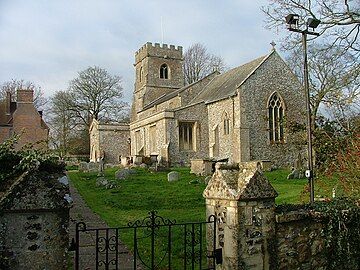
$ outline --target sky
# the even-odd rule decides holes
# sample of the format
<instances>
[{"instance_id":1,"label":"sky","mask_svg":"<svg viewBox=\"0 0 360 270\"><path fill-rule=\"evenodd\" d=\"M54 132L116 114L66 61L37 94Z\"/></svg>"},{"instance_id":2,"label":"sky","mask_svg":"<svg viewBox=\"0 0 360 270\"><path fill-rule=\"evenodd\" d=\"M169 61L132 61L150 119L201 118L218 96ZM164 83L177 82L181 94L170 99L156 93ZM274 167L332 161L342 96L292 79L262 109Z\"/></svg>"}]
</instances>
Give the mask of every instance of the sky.
<instances>
[{"instance_id":1,"label":"sky","mask_svg":"<svg viewBox=\"0 0 360 270\"><path fill-rule=\"evenodd\" d=\"M90 66L98 66L107 70L110 74L121 76L124 90L124 101L131 102L134 83L134 52L147 42L171 44L183 46L184 50L194 43L202 43L210 52L223 58L228 67L235 67L269 52L272 41L279 42L279 34L265 28L265 16L259 8L267 4L265 0L252 1L244 0L177 0L96 0L0 0L0 84L13 79L22 79L33 82L41 87L47 97L51 97L56 91L67 89L69 81L77 77L78 73Z\"/></svg>"}]
</instances>

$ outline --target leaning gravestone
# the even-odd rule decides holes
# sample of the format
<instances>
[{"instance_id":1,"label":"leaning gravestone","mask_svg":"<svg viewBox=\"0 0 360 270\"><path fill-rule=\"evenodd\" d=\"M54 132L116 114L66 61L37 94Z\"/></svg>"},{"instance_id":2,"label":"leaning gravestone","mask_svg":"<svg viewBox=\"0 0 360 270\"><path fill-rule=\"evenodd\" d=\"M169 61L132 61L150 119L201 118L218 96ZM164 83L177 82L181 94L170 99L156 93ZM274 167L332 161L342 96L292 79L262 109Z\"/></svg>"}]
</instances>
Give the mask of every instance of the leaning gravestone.
<instances>
[{"instance_id":1,"label":"leaning gravestone","mask_svg":"<svg viewBox=\"0 0 360 270\"><path fill-rule=\"evenodd\" d=\"M123 180L127 178L129 174L134 174L137 172L134 170L130 170L132 169L124 168L126 169L119 170L115 172L115 178L119 180Z\"/></svg>"},{"instance_id":2,"label":"leaning gravestone","mask_svg":"<svg viewBox=\"0 0 360 270\"><path fill-rule=\"evenodd\" d=\"M178 181L179 179L179 173L175 171L171 171L173 172L169 172L167 176L168 176L168 182Z\"/></svg>"}]
</instances>

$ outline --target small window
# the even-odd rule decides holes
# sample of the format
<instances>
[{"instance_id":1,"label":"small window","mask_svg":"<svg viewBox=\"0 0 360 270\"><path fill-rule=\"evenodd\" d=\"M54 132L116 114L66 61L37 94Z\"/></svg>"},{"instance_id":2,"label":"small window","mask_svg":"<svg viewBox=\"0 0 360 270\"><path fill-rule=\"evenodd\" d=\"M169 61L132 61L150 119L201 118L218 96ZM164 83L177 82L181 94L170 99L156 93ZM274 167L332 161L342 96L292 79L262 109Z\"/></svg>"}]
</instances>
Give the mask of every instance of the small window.
<instances>
[{"instance_id":1,"label":"small window","mask_svg":"<svg viewBox=\"0 0 360 270\"><path fill-rule=\"evenodd\" d=\"M179 123L179 146L180 150L189 151L194 150L193 145L194 141L193 140L193 135L194 123L188 122L183 122Z\"/></svg>"},{"instance_id":2,"label":"small window","mask_svg":"<svg viewBox=\"0 0 360 270\"><path fill-rule=\"evenodd\" d=\"M139 82L142 82L143 78L143 69L144 68L140 67L139 76Z\"/></svg>"},{"instance_id":3,"label":"small window","mask_svg":"<svg viewBox=\"0 0 360 270\"><path fill-rule=\"evenodd\" d=\"M230 120L227 115L226 113L223 121L224 135L229 135L230 133Z\"/></svg>"},{"instance_id":4,"label":"small window","mask_svg":"<svg viewBox=\"0 0 360 270\"><path fill-rule=\"evenodd\" d=\"M271 143L285 142L284 141L284 105L281 98L280 97L277 93L274 93L269 100L268 109L269 123L268 121L269 129L269 139Z\"/></svg>"},{"instance_id":5,"label":"small window","mask_svg":"<svg viewBox=\"0 0 360 270\"><path fill-rule=\"evenodd\" d=\"M164 65L161 65L160 70L160 78L163 79L168 79L168 66L166 64L162 64Z\"/></svg>"}]
</instances>

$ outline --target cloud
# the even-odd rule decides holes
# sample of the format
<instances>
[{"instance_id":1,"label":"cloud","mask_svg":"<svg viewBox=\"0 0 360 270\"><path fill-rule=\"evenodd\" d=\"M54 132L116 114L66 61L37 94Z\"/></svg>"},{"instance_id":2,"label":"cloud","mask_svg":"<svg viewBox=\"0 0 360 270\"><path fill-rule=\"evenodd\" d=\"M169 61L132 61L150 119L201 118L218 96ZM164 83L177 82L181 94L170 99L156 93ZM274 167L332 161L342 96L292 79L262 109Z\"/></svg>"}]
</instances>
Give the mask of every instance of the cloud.
<instances>
[{"instance_id":1,"label":"cloud","mask_svg":"<svg viewBox=\"0 0 360 270\"><path fill-rule=\"evenodd\" d=\"M0 75L0 82L15 78L33 81L41 86L49 97L54 91L66 89L69 81L77 76L77 72L96 64L114 74L122 76L126 100L130 102L133 89L134 77L134 52L146 42L162 42L161 20L165 43L179 45L185 48L196 42L203 43L211 52L222 56L231 68L268 52L271 40L276 39L272 33L264 29L262 25L263 16L260 11L260 6L266 4L266 0L258 1L202 1L198 0L170 1L147 0L95 1L90 0L64 1L38 1L2 0L0 4L0 64L2 71Z\"/></svg>"}]
</instances>

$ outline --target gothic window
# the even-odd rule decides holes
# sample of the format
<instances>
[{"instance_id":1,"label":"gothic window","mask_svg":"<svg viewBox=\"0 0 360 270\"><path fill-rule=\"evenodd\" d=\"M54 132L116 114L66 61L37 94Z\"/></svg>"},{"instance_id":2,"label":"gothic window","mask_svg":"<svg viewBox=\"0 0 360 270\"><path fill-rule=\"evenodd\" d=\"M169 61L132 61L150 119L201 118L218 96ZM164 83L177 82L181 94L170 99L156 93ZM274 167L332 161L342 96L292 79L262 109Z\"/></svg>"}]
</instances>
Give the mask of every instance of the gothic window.
<instances>
[{"instance_id":1,"label":"gothic window","mask_svg":"<svg viewBox=\"0 0 360 270\"><path fill-rule=\"evenodd\" d=\"M284 142L284 104L280 96L276 93L275 93L270 97L268 105L269 127L269 138L271 143Z\"/></svg>"},{"instance_id":2,"label":"gothic window","mask_svg":"<svg viewBox=\"0 0 360 270\"><path fill-rule=\"evenodd\" d=\"M180 150L189 151L194 150L193 144L194 144L193 132L194 128L194 123L190 122L180 122L179 125L179 146Z\"/></svg>"},{"instance_id":3,"label":"gothic window","mask_svg":"<svg viewBox=\"0 0 360 270\"><path fill-rule=\"evenodd\" d=\"M160 78L163 79L168 79L168 66L166 64L162 64L164 65L161 65L160 70Z\"/></svg>"},{"instance_id":4,"label":"gothic window","mask_svg":"<svg viewBox=\"0 0 360 270\"><path fill-rule=\"evenodd\" d=\"M224 120L223 118L223 123L224 135L226 135L230 134L230 120L227 114L225 112Z\"/></svg>"}]
</instances>

